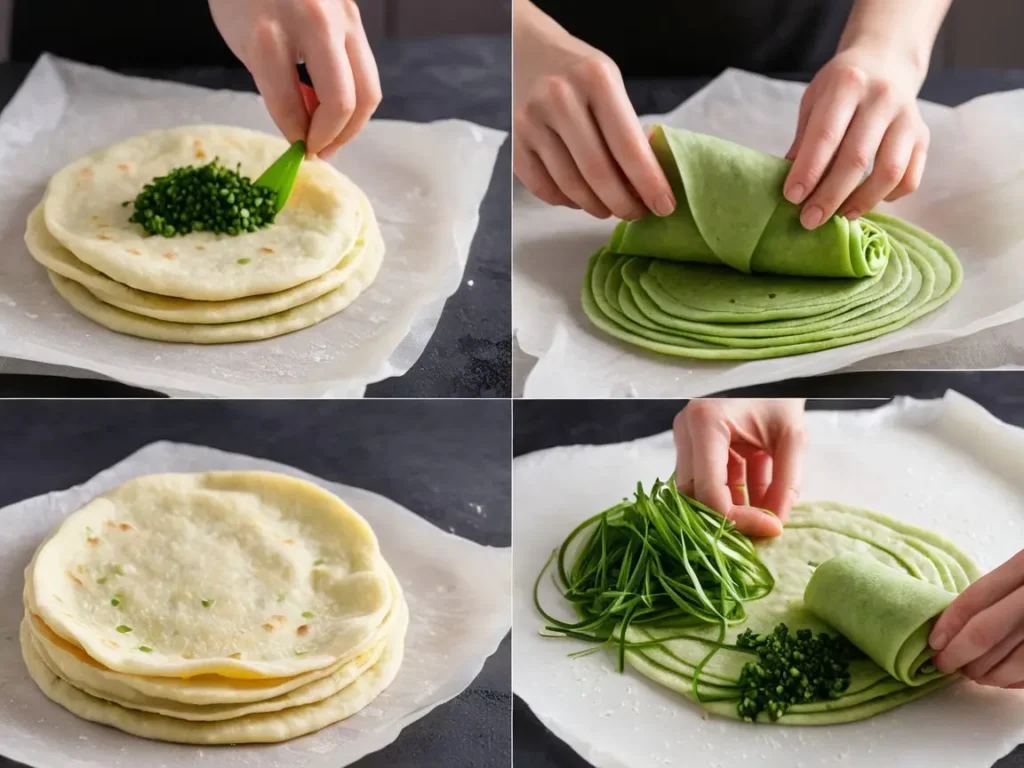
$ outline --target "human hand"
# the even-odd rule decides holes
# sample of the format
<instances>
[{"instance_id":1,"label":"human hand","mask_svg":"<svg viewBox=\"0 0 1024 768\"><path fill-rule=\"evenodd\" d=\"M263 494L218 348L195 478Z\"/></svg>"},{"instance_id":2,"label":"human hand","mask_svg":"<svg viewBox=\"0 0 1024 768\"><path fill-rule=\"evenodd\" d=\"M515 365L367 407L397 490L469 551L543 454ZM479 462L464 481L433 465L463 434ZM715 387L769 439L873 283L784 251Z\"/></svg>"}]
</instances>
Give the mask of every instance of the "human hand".
<instances>
[{"instance_id":1,"label":"human hand","mask_svg":"<svg viewBox=\"0 0 1024 768\"><path fill-rule=\"evenodd\" d=\"M614 216L628 220L639 219L650 211L663 216L672 212L676 204L671 188L630 103L619 69L609 57L571 35L529 3L517 3L514 9L515 47L513 109L513 157L515 174L536 196L547 203L581 209L599 218Z\"/></svg>"},{"instance_id":2,"label":"human hand","mask_svg":"<svg viewBox=\"0 0 1024 768\"><path fill-rule=\"evenodd\" d=\"M304 138L308 157L329 158L363 128L381 101L381 88L376 64L363 27L356 1L345 0L209 0L210 10L218 30L232 51L250 71L275 123L290 143ZM318 97L307 105L301 93L297 65L300 58L304 60Z\"/></svg>"},{"instance_id":3,"label":"human hand","mask_svg":"<svg viewBox=\"0 0 1024 768\"><path fill-rule=\"evenodd\" d=\"M840 52L818 72L801 99L796 137L786 157L794 162L783 187L786 200L802 206L800 221L808 229L814 229L837 212L852 219L870 211L883 199L892 201L916 191L922 181L930 135L918 109L916 95L921 83L920 69L885 52L863 44ZM872 171L864 180L864 174L873 163Z\"/></svg>"},{"instance_id":4,"label":"human hand","mask_svg":"<svg viewBox=\"0 0 1024 768\"><path fill-rule=\"evenodd\" d=\"M959 672L982 685L1006 688L1024 688L1024 550L1002 565L972 584L952 602L939 618L929 635L929 643L937 652L932 661L943 673Z\"/></svg>"},{"instance_id":5,"label":"human hand","mask_svg":"<svg viewBox=\"0 0 1024 768\"><path fill-rule=\"evenodd\" d=\"M725 399L721 400L692 400L674 419L673 430L677 453L676 480L679 489L733 521L740 532L752 536L776 536L782 533L782 524L799 495L807 437L804 427L804 402L800 400L759 400Z\"/></svg>"}]
</instances>

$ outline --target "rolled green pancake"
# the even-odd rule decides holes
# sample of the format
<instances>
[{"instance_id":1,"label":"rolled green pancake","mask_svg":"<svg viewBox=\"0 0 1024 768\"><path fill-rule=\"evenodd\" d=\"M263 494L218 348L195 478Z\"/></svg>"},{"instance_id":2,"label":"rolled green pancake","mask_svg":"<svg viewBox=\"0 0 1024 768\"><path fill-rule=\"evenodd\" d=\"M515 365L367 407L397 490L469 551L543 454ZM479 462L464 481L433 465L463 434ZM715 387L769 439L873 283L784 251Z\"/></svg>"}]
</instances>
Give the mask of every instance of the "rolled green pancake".
<instances>
[{"instance_id":1,"label":"rolled green pancake","mask_svg":"<svg viewBox=\"0 0 1024 768\"><path fill-rule=\"evenodd\" d=\"M791 162L715 137L660 125L655 127L650 142L670 181L678 203L675 212L666 217L649 216L638 221L619 224L608 247L615 253L728 266L741 272L826 277L860 277L878 274L884 269L892 250L886 233L870 220L852 221L836 215L811 232L799 222L800 208L786 201L782 191Z\"/></svg>"},{"instance_id":2,"label":"rolled green pancake","mask_svg":"<svg viewBox=\"0 0 1024 768\"><path fill-rule=\"evenodd\" d=\"M941 588L884 565L876 559L856 552L851 552L831 558L816 569L804 592L804 602L808 609L842 634L893 677L910 686L917 686L943 676L931 663L932 651L928 644L928 636L936 619L952 601L954 595Z\"/></svg>"},{"instance_id":3,"label":"rolled green pancake","mask_svg":"<svg viewBox=\"0 0 1024 768\"><path fill-rule=\"evenodd\" d=\"M956 678L930 673L918 662L932 617L981 574L976 565L956 545L933 532L906 524L884 514L828 501L802 503L792 510L781 537L755 542L758 554L776 580L771 594L745 605L746 620L728 627L725 642L731 645L745 629L765 635L784 622L792 632L802 629L833 634L841 631L868 655L850 662L850 685L839 698L794 705L776 722L763 713L757 721L788 725L830 725L866 719L902 705L954 682ZM694 697L694 674L720 637L718 625L639 627L633 624L625 638L635 645L625 651L628 664L639 673L724 718L739 719L736 706L740 698L739 678L745 664L757 658L748 653L726 647L709 658L699 676ZM857 568L866 562L868 574L878 569L893 571L882 575L885 585L855 582ZM805 600L812 577L834 559L840 562L825 569L824 593ZM845 629L846 621L879 627L881 634L859 637L857 628ZM878 595L879 590L891 588L892 580L915 582L911 587L900 587L901 595ZM888 613L901 611L900 601L909 602L908 616L897 621ZM831 603L827 609L818 605L818 601ZM838 587L832 579L838 569ZM842 611L857 612L844 618Z\"/></svg>"}]
</instances>

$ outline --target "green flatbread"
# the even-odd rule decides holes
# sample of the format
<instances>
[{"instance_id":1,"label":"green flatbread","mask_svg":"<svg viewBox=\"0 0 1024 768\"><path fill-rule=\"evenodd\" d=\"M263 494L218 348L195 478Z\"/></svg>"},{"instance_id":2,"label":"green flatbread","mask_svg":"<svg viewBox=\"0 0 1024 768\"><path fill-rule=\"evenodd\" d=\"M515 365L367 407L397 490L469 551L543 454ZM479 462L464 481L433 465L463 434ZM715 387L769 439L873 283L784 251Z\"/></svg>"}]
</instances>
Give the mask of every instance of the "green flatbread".
<instances>
[{"instance_id":1,"label":"green flatbread","mask_svg":"<svg viewBox=\"0 0 1024 768\"><path fill-rule=\"evenodd\" d=\"M935 620L952 601L954 595L941 587L911 576L862 553L852 552L831 558L816 569L805 590L804 603L809 610L842 634L893 677L909 686L918 686L943 676L930 662L933 653L928 644L928 636Z\"/></svg>"},{"instance_id":2,"label":"green flatbread","mask_svg":"<svg viewBox=\"0 0 1024 768\"><path fill-rule=\"evenodd\" d=\"M658 127L651 141L676 191L679 206L673 215L619 223L608 245L591 256L581 295L583 310L597 327L624 341L661 354L690 358L749 360L807 353L864 341L899 329L946 303L962 284L962 268L952 249L928 233L895 217L874 213L853 222L837 215L811 233L798 224L799 209L782 198L782 183L790 165L787 161L701 134Z\"/></svg>"},{"instance_id":3,"label":"green flatbread","mask_svg":"<svg viewBox=\"0 0 1024 768\"><path fill-rule=\"evenodd\" d=\"M851 661L851 685L839 699L793 705L776 723L784 725L827 725L860 720L885 712L954 681L928 668L927 634L934 618L953 597L981 575L976 565L954 545L933 533L880 514L831 502L804 503L793 509L782 536L756 543L759 555L777 580L770 595L746 605L747 620L728 628L726 643L732 643L746 628L767 635L781 622L793 630L846 634L869 658ZM629 628L627 641L651 644L626 650L626 661L644 676L693 700L693 673L718 639L718 626L693 625L687 627ZM752 660L751 654L725 649L713 656L700 675L698 689L701 706L716 714L737 720L738 680L744 664ZM698 639L668 639L682 631ZM758 721L771 722L765 713Z\"/></svg>"}]
</instances>

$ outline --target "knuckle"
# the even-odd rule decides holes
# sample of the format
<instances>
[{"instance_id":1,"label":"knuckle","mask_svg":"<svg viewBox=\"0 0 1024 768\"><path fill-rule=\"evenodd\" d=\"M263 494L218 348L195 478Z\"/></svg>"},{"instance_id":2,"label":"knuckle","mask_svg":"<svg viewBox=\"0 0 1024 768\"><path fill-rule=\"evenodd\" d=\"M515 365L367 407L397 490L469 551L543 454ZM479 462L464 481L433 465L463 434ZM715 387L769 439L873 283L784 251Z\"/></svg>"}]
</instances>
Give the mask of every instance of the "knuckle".
<instances>
[{"instance_id":1,"label":"knuckle","mask_svg":"<svg viewBox=\"0 0 1024 768\"><path fill-rule=\"evenodd\" d=\"M564 107L570 103L573 97L573 87L565 78L555 75L549 75L542 78L537 85L537 93L540 100L551 104L557 107Z\"/></svg>"},{"instance_id":2,"label":"knuckle","mask_svg":"<svg viewBox=\"0 0 1024 768\"><path fill-rule=\"evenodd\" d=\"M864 88L868 80L866 72L859 67L846 64L839 67L836 74L837 79L841 84L859 89Z\"/></svg>"},{"instance_id":3,"label":"knuckle","mask_svg":"<svg viewBox=\"0 0 1024 768\"><path fill-rule=\"evenodd\" d=\"M325 0L300 0L300 6L308 20L317 24L327 24L329 17L329 3Z\"/></svg>"},{"instance_id":4,"label":"knuckle","mask_svg":"<svg viewBox=\"0 0 1024 768\"><path fill-rule=\"evenodd\" d=\"M844 153L844 163L851 168L862 171L866 170L869 166L872 159L871 152L866 148L862 146L857 146L851 148Z\"/></svg>"},{"instance_id":5,"label":"knuckle","mask_svg":"<svg viewBox=\"0 0 1024 768\"><path fill-rule=\"evenodd\" d=\"M905 168L901 163L893 161L887 161L876 165L876 169L882 180L893 185L897 184L903 179L905 172Z\"/></svg>"},{"instance_id":6,"label":"knuckle","mask_svg":"<svg viewBox=\"0 0 1024 768\"><path fill-rule=\"evenodd\" d=\"M963 631L965 640L972 648L979 649L987 649L992 646L997 639L992 631L987 625L977 622L972 621L967 624Z\"/></svg>"},{"instance_id":7,"label":"knuckle","mask_svg":"<svg viewBox=\"0 0 1024 768\"><path fill-rule=\"evenodd\" d=\"M276 48L280 43L282 39L282 31L278 22L271 18L261 18L254 26L251 40L255 51L250 51L250 53L255 53L264 51L268 48Z\"/></svg>"},{"instance_id":8,"label":"knuckle","mask_svg":"<svg viewBox=\"0 0 1024 768\"><path fill-rule=\"evenodd\" d=\"M841 132L834 126L824 126L816 129L811 137L816 143L832 147L838 144L842 136Z\"/></svg>"},{"instance_id":9,"label":"knuckle","mask_svg":"<svg viewBox=\"0 0 1024 768\"><path fill-rule=\"evenodd\" d=\"M715 423L722 419L722 412L720 404L714 400L699 399L690 402L683 411L688 412L689 418L694 425L700 427L705 427Z\"/></svg>"},{"instance_id":10,"label":"knuckle","mask_svg":"<svg viewBox=\"0 0 1024 768\"><path fill-rule=\"evenodd\" d=\"M361 15L358 4L355 0L344 0L344 10L348 18L354 22L361 23Z\"/></svg>"},{"instance_id":11,"label":"knuckle","mask_svg":"<svg viewBox=\"0 0 1024 768\"><path fill-rule=\"evenodd\" d=\"M584 85L597 88L607 87L613 83L618 73L617 66L609 59L602 56L594 56L584 60L575 67L574 74Z\"/></svg>"},{"instance_id":12,"label":"knuckle","mask_svg":"<svg viewBox=\"0 0 1024 768\"><path fill-rule=\"evenodd\" d=\"M880 102L890 102L895 100L898 92L896 87L891 81L882 79L876 82L872 88L874 100Z\"/></svg>"}]
</instances>

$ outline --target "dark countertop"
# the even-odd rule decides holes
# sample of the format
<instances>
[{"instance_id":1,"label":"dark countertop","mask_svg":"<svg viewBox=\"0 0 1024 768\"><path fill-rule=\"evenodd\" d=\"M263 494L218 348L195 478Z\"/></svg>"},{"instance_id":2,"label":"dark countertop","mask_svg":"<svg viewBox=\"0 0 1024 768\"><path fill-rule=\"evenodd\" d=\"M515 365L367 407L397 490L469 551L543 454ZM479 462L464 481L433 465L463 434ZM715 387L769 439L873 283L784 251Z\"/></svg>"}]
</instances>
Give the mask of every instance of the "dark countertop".
<instances>
[{"instance_id":1,"label":"dark countertop","mask_svg":"<svg viewBox=\"0 0 1024 768\"><path fill-rule=\"evenodd\" d=\"M510 405L501 401L199 401L34 401L0 401L0 467L5 468L0 488L0 506L80 483L156 439L189 442L282 462L329 480L350 484L385 495L445 529L487 546L511 545ZM406 728L394 744L354 764L362 768L508 768L511 760L510 729L511 665L510 640L507 636L475 681L461 695ZM487 514L481 515L467 505L467 498L482 505ZM18 768L22 765L0 757L0 768Z\"/></svg>"},{"instance_id":2,"label":"dark countertop","mask_svg":"<svg viewBox=\"0 0 1024 768\"><path fill-rule=\"evenodd\" d=\"M515 402L514 456L560 445L617 443L670 430L673 418L687 401L649 400L563 401L519 400ZM918 393L918 397L939 397L947 390L952 388L975 400L1003 421L1024 427L1024 373L1001 373L995 372L955 374L935 372L926 375L931 383ZM590 765L542 724L520 697L513 697L513 748L517 761L532 768L585 768ZM887 400L811 400L808 408L838 410L879 407ZM1024 768L1024 744L994 764L994 768Z\"/></svg>"},{"instance_id":3,"label":"dark countertop","mask_svg":"<svg viewBox=\"0 0 1024 768\"><path fill-rule=\"evenodd\" d=\"M499 153L491 183L480 210L480 220L460 289L448 300L434 334L419 360L407 374L368 386L367 397L508 397L511 393L511 290L510 267L511 216L511 144L507 141ZM473 36L408 40L384 40L373 44L385 96L376 117L422 122L455 117L509 132L511 124L511 45L509 37ZM105 380L84 380L65 377L13 374L0 377L0 397L148 397L156 393ZM143 75L209 87L254 90L250 75L243 69L183 69L175 70L123 70L128 74ZM26 75L30 67L19 64L0 64L0 105L6 105Z\"/></svg>"}]
</instances>

